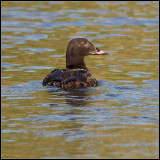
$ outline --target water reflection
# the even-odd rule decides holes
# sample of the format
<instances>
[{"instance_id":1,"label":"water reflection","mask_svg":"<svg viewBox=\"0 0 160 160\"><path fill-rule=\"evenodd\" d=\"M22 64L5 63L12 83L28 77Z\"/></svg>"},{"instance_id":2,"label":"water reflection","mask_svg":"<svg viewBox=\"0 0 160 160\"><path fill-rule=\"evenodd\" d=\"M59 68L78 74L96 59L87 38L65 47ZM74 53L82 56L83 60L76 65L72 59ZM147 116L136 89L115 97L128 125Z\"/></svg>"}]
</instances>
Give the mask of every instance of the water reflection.
<instances>
[{"instance_id":1,"label":"water reflection","mask_svg":"<svg viewBox=\"0 0 160 160\"><path fill-rule=\"evenodd\" d=\"M2 1L2 34L1 38L2 42L2 65L1 65L2 77L2 158L10 158L21 159L25 157L30 159L37 158L94 158L114 159L119 158L149 158L153 159L158 157L158 112L159 84L158 77L159 73L158 68L159 62L158 58L159 34L159 2L154 1L137 2L123 1L96 1L92 2L68 1L59 2L51 1L35 1L30 2L24 1ZM97 87L70 91L64 91L57 88L44 88L41 84L47 73L51 70L65 67L65 50L71 38L85 37L102 50L106 50L110 53L110 57L106 58L98 57L86 57L85 60L92 74L101 84Z\"/></svg>"},{"instance_id":2,"label":"water reflection","mask_svg":"<svg viewBox=\"0 0 160 160\"><path fill-rule=\"evenodd\" d=\"M87 105L87 100L88 102L87 97L88 99L87 92L84 90L72 90L74 91L70 91L66 96L66 102L70 104L72 106L82 106Z\"/></svg>"},{"instance_id":3,"label":"water reflection","mask_svg":"<svg viewBox=\"0 0 160 160\"><path fill-rule=\"evenodd\" d=\"M89 100L88 91L90 89L76 89L68 91L63 91L58 94L58 96L66 97L64 98L67 104L68 104L72 106L83 106L87 105L88 100L89 102L88 98ZM49 90L49 93L51 93L51 100L53 95L54 98L55 96L55 90L57 90L56 88L54 89ZM52 105L51 103L50 105Z\"/></svg>"}]
</instances>

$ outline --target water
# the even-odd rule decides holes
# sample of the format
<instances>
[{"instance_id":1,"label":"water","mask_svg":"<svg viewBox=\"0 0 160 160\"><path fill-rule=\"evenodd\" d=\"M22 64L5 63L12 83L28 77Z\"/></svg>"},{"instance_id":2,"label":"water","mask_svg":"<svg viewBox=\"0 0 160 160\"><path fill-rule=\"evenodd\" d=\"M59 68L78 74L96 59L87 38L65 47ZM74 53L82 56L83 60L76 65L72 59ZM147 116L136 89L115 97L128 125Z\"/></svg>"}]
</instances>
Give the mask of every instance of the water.
<instances>
[{"instance_id":1,"label":"water","mask_svg":"<svg viewBox=\"0 0 160 160\"><path fill-rule=\"evenodd\" d=\"M2 132L2 158L26 158L30 159L37 158L116 158L158 158L159 144L159 122L159 77L158 79L159 72L158 68L159 62L159 36L159 16L158 7L159 3L157 1L117 2L69 2L42 1L38 2L2 2L2 33L1 37L2 41L1 69L2 73L1 77L2 83L1 95L2 101ZM69 41L73 38L84 37L91 41L94 45L102 50L109 52L109 56L86 56L85 61L92 75L98 80L99 86L83 89L76 89L72 91L65 91L52 87L46 88L42 86L42 81L47 74L52 70L56 68L65 68L65 52Z\"/></svg>"}]
</instances>

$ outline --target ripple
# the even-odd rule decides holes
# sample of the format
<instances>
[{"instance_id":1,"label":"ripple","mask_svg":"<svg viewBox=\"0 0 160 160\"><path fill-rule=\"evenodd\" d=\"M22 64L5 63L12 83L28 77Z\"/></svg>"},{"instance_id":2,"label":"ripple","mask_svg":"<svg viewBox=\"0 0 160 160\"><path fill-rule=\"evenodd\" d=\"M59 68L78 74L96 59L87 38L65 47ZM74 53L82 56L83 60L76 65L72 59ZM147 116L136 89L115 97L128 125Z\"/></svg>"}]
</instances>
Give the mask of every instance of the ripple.
<instances>
[{"instance_id":1,"label":"ripple","mask_svg":"<svg viewBox=\"0 0 160 160\"><path fill-rule=\"evenodd\" d=\"M129 72L125 75L130 75L132 77L150 77L152 75L150 74L154 74L156 73L148 72Z\"/></svg>"},{"instance_id":2,"label":"ripple","mask_svg":"<svg viewBox=\"0 0 160 160\"><path fill-rule=\"evenodd\" d=\"M122 72L122 70L110 70L108 71L115 72Z\"/></svg>"},{"instance_id":3,"label":"ripple","mask_svg":"<svg viewBox=\"0 0 160 160\"><path fill-rule=\"evenodd\" d=\"M1 56L1 58L14 58L18 56L16 56Z\"/></svg>"},{"instance_id":4,"label":"ripple","mask_svg":"<svg viewBox=\"0 0 160 160\"><path fill-rule=\"evenodd\" d=\"M139 44L139 46L160 46L157 44Z\"/></svg>"},{"instance_id":5,"label":"ripple","mask_svg":"<svg viewBox=\"0 0 160 160\"><path fill-rule=\"evenodd\" d=\"M3 128L2 133L28 133L28 131L26 130L18 129L20 130L8 129L4 129Z\"/></svg>"},{"instance_id":6,"label":"ripple","mask_svg":"<svg viewBox=\"0 0 160 160\"><path fill-rule=\"evenodd\" d=\"M87 31L83 32L77 32L77 34L99 34L99 32L94 32Z\"/></svg>"},{"instance_id":7,"label":"ripple","mask_svg":"<svg viewBox=\"0 0 160 160\"><path fill-rule=\"evenodd\" d=\"M1 66L3 67L7 67L5 68L15 66L20 66L20 64L16 64L8 63L2 63Z\"/></svg>"},{"instance_id":8,"label":"ripple","mask_svg":"<svg viewBox=\"0 0 160 160\"><path fill-rule=\"evenodd\" d=\"M2 26L2 32L21 32L19 33L24 32L34 32L36 30L29 28L24 28L26 27L22 28L10 28L12 27L9 28L5 27L4 29Z\"/></svg>"},{"instance_id":9,"label":"ripple","mask_svg":"<svg viewBox=\"0 0 160 160\"><path fill-rule=\"evenodd\" d=\"M52 55L49 57L64 57L64 55Z\"/></svg>"},{"instance_id":10,"label":"ripple","mask_svg":"<svg viewBox=\"0 0 160 160\"><path fill-rule=\"evenodd\" d=\"M157 41L157 39L142 39L142 41Z\"/></svg>"},{"instance_id":11,"label":"ripple","mask_svg":"<svg viewBox=\"0 0 160 160\"><path fill-rule=\"evenodd\" d=\"M19 50L29 50L33 52L41 52L52 51L57 51L55 49L43 48L19 48ZM34 54L35 53L33 53L33 54Z\"/></svg>"},{"instance_id":12,"label":"ripple","mask_svg":"<svg viewBox=\"0 0 160 160\"><path fill-rule=\"evenodd\" d=\"M13 77L0 77L3 79L8 79Z\"/></svg>"},{"instance_id":13,"label":"ripple","mask_svg":"<svg viewBox=\"0 0 160 160\"><path fill-rule=\"evenodd\" d=\"M4 48L14 48L14 45L12 45L2 44L1 47Z\"/></svg>"},{"instance_id":14,"label":"ripple","mask_svg":"<svg viewBox=\"0 0 160 160\"><path fill-rule=\"evenodd\" d=\"M51 67L39 66L29 66L27 67L20 67L18 68L27 69L51 69L56 67Z\"/></svg>"},{"instance_id":15,"label":"ripple","mask_svg":"<svg viewBox=\"0 0 160 160\"><path fill-rule=\"evenodd\" d=\"M34 99L36 97L9 97L6 99Z\"/></svg>"}]
</instances>

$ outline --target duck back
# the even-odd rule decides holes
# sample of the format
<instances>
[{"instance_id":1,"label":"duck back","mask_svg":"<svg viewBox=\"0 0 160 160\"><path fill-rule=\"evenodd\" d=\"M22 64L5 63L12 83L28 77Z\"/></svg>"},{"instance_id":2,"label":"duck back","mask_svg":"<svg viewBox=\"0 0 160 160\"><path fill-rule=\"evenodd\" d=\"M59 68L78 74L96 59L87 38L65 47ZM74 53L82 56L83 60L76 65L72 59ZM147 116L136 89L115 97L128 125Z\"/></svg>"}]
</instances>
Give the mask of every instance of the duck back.
<instances>
[{"instance_id":1,"label":"duck back","mask_svg":"<svg viewBox=\"0 0 160 160\"><path fill-rule=\"evenodd\" d=\"M69 89L79 88L83 88L91 86L97 86L97 81L91 74L88 70L82 69L55 69L48 74L43 81L43 85L46 86L51 86L60 87L60 88L68 90Z\"/></svg>"}]
</instances>

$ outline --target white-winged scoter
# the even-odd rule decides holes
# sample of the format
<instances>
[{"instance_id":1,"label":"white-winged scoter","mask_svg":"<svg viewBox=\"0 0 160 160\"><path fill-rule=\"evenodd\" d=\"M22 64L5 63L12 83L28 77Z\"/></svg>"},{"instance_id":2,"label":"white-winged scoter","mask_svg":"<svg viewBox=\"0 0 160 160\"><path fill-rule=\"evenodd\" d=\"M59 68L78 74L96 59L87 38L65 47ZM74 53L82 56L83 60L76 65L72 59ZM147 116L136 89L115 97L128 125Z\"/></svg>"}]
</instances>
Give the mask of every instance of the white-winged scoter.
<instances>
[{"instance_id":1,"label":"white-winged scoter","mask_svg":"<svg viewBox=\"0 0 160 160\"><path fill-rule=\"evenodd\" d=\"M98 85L97 81L91 74L85 64L84 60L84 56L91 55L104 55L108 54L95 47L93 44L86 39L84 38L75 38L70 41L66 52L66 69L56 69L52 71L47 75L43 81L43 86L52 86L59 87L66 90L77 88L82 88L92 86L97 86Z\"/></svg>"}]
</instances>

